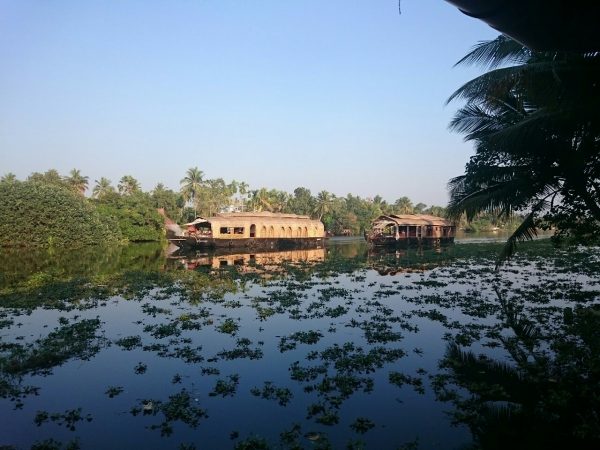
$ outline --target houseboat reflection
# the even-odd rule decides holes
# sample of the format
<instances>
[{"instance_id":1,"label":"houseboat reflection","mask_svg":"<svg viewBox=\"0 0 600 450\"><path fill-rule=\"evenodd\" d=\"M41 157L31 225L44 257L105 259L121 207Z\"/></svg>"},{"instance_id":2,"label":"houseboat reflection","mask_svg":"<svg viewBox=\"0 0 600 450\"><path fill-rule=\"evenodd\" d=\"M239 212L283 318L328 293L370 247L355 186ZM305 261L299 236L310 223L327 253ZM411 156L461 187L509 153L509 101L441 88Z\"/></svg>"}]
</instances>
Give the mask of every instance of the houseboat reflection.
<instances>
[{"instance_id":1,"label":"houseboat reflection","mask_svg":"<svg viewBox=\"0 0 600 450\"><path fill-rule=\"evenodd\" d=\"M325 261L325 248L315 248L313 249L299 249L282 251L256 252L250 253L219 251L208 253L188 253L177 252L170 254L169 259L178 261L185 269L192 270L199 268L206 268L216 270L234 266L241 272L257 272L280 271L283 264L292 263L316 263Z\"/></svg>"}]
</instances>

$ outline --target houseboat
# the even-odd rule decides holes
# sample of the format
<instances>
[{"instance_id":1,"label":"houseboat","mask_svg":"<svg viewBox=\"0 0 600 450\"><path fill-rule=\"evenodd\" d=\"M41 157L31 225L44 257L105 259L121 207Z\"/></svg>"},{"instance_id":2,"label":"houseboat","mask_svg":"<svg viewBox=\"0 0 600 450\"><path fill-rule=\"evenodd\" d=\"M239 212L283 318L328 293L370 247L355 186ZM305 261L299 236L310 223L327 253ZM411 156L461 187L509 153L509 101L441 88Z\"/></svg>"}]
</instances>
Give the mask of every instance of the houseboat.
<instances>
[{"instance_id":1,"label":"houseboat","mask_svg":"<svg viewBox=\"0 0 600 450\"><path fill-rule=\"evenodd\" d=\"M456 228L450 221L436 216L421 214L414 214L392 215L383 215L374 220L370 232L365 232L365 238L371 245L378 246L400 246L430 244L452 243L454 240Z\"/></svg>"},{"instance_id":2,"label":"houseboat","mask_svg":"<svg viewBox=\"0 0 600 450\"><path fill-rule=\"evenodd\" d=\"M323 245L325 234L324 225L318 220L314 220L307 216L266 212L248 212L244 213L221 213L209 218L200 217L192 222L185 224L186 229L179 234L169 236L169 241L181 248L245 248L276 249L299 248L318 248Z\"/></svg>"}]
</instances>

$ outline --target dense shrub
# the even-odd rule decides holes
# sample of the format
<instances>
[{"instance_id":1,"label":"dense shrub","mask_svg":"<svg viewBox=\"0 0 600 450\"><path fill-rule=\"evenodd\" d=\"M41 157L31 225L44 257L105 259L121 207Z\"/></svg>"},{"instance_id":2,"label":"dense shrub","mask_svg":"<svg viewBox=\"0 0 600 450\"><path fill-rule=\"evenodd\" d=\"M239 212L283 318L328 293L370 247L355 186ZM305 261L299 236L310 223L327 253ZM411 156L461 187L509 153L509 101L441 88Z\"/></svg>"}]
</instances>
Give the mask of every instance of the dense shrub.
<instances>
[{"instance_id":1,"label":"dense shrub","mask_svg":"<svg viewBox=\"0 0 600 450\"><path fill-rule=\"evenodd\" d=\"M149 195L140 191L127 195L120 195L116 193L110 193L95 201L96 206L99 213L108 220L115 220L120 231L124 239L134 242L149 241L159 241L164 238L164 221L163 217L159 215Z\"/></svg>"},{"instance_id":2,"label":"dense shrub","mask_svg":"<svg viewBox=\"0 0 600 450\"><path fill-rule=\"evenodd\" d=\"M115 242L119 240L120 234L113 221L102 218L86 199L63 187L37 181L13 181L9 182L0 182L0 246L74 247Z\"/></svg>"}]
</instances>

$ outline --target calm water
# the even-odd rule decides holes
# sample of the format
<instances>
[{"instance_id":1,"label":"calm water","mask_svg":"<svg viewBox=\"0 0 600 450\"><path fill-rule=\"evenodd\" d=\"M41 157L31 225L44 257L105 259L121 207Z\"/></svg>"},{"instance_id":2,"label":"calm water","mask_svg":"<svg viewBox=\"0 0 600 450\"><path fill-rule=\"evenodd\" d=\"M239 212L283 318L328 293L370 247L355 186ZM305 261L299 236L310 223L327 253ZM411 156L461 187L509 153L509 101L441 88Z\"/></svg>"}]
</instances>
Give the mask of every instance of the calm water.
<instances>
[{"instance_id":1,"label":"calm water","mask_svg":"<svg viewBox=\"0 0 600 450\"><path fill-rule=\"evenodd\" d=\"M560 448L600 448L600 248L554 249L547 240L524 245L515 259L495 272L493 263L501 244L467 240L446 248L372 253L360 239L331 239L325 249L254 254L170 254L155 245L40 255L22 252L0 254L0 446L51 448L195 448L199 449L258 448L366 448L373 449Z\"/></svg>"}]
</instances>

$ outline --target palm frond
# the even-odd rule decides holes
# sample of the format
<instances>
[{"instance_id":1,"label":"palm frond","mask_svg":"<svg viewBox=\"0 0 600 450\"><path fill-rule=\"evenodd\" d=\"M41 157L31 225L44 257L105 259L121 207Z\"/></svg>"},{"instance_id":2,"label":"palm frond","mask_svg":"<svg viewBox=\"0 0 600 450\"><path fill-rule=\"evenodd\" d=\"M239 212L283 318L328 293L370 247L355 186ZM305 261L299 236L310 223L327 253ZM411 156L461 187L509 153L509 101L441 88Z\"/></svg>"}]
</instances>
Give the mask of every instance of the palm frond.
<instances>
[{"instance_id":1,"label":"palm frond","mask_svg":"<svg viewBox=\"0 0 600 450\"><path fill-rule=\"evenodd\" d=\"M448 218L458 219L464 212L467 216L467 220L471 220L480 212L491 212L507 216L513 211L524 207L531 196L541 189L531 182L531 179L527 176L525 168L515 167L500 167L490 166L488 167L478 167L476 175L465 175L451 179L449 183L450 199L447 209Z\"/></svg>"},{"instance_id":2,"label":"palm frond","mask_svg":"<svg viewBox=\"0 0 600 450\"><path fill-rule=\"evenodd\" d=\"M449 130L466 134L465 141L476 140L487 137L489 135L505 129L510 126L523 120L528 117L528 112L522 109L522 105L517 105L516 99L512 98L494 98L482 103L468 103L463 107L458 110L449 125Z\"/></svg>"},{"instance_id":3,"label":"palm frond","mask_svg":"<svg viewBox=\"0 0 600 450\"><path fill-rule=\"evenodd\" d=\"M448 345L446 352L446 358L449 362L453 373L459 383L464 386L469 386L469 390L479 395L482 400L492 400L497 401L501 400L516 401L520 402L527 395L528 385L522 373L515 367L505 362L498 361L485 357L477 357L472 351L464 351L457 344L453 343ZM500 386L501 389L494 388Z\"/></svg>"},{"instance_id":4,"label":"palm frond","mask_svg":"<svg viewBox=\"0 0 600 450\"><path fill-rule=\"evenodd\" d=\"M534 340L540 336L540 332L534 322L529 319L526 315L522 313L522 308L516 303L508 300L504 298L498 286L494 286L494 290L498 299L501 309L505 316L506 323L514 332L516 337L520 340L525 343L528 348L532 346ZM516 361L527 362L527 357L519 357L511 352L511 354Z\"/></svg>"},{"instance_id":5,"label":"palm frond","mask_svg":"<svg viewBox=\"0 0 600 450\"><path fill-rule=\"evenodd\" d=\"M557 81L554 74L563 70L568 70L570 66L564 61L544 60L540 60L536 62L531 62L525 65L519 65L500 68L489 71L467 82L453 93L446 102L447 105L454 100L463 99L470 101L482 101L496 92L504 92L511 89L519 83L526 83L527 85L536 86L540 92L548 92L556 87Z\"/></svg>"},{"instance_id":6,"label":"palm frond","mask_svg":"<svg viewBox=\"0 0 600 450\"><path fill-rule=\"evenodd\" d=\"M486 134L485 129L481 129L482 133L478 133L474 132L469 135L473 139L480 139L484 135L487 143L506 149L508 154L515 154L515 150L520 150L524 143L528 149L533 148L532 143L527 141L532 139L538 142L548 140L552 135L540 134L540 130L546 129L555 120L559 118L560 112L544 109L540 109L523 118L515 123L501 127ZM475 131L479 132L480 128Z\"/></svg>"},{"instance_id":7,"label":"palm frond","mask_svg":"<svg viewBox=\"0 0 600 450\"><path fill-rule=\"evenodd\" d=\"M546 200L543 199L537 203L519 226L507 240L497 259L495 269L498 270L501 265L512 256L516 250L517 244L518 242L522 242L526 240L532 240L537 234L537 229L535 224L536 214L546 206Z\"/></svg>"},{"instance_id":8,"label":"palm frond","mask_svg":"<svg viewBox=\"0 0 600 450\"><path fill-rule=\"evenodd\" d=\"M496 39L487 41L481 41L473 47L470 52L456 63L455 67L461 65L478 65L488 69L495 68L506 63L524 63L531 55L531 51L526 47L506 35L499 35Z\"/></svg>"}]
</instances>

